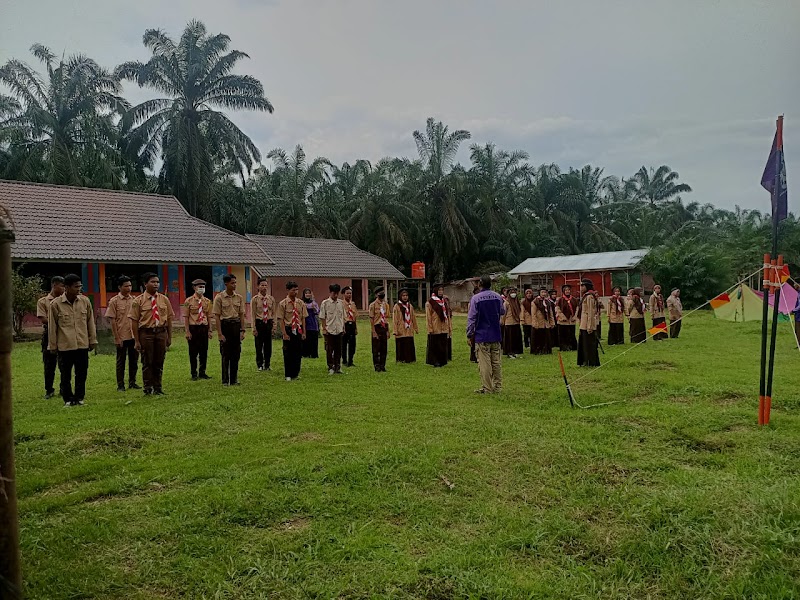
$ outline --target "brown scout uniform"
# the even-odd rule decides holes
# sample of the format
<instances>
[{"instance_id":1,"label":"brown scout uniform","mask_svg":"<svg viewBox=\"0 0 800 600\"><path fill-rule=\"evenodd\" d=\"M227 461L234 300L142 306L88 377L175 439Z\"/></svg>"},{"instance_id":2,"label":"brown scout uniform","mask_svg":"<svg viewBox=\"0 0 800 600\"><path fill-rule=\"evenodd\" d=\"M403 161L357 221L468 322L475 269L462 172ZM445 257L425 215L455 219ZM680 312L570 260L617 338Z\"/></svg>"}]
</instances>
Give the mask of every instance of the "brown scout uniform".
<instances>
[{"instance_id":1,"label":"brown scout uniform","mask_svg":"<svg viewBox=\"0 0 800 600\"><path fill-rule=\"evenodd\" d=\"M119 293L110 300L104 316L112 321L117 337L116 341L116 378L118 389L123 392L125 388L125 371L126 361L128 365L128 382L130 388L137 388L136 377L138 370L139 354L135 347L135 342L133 334L131 321L128 317L134 298L131 294L126 297Z\"/></svg>"},{"instance_id":2,"label":"brown scout uniform","mask_svg":"<svg viewBox=\"0 0 800 600\"><path fill-rule=\"evenodd\" d=\"M199 362L199 377L206 380L207 359L211 325L212 303L208 297L197 298L196 292L186 299L182 308L182 315L191 337L188 342L191 374L192 378L198 377L198 360ZM205 282L199 283L193 282L193 285L205 285ZM203 313L201 317L200 311L201 305Z\"/></svg>"},{"instance_id":3,"label":"brown scout uniform","mask_svg":"<svg viewBox=\"0 0 800 600\"><path fill-rule=\"evenodd\" d=\"M275 307L276 303L274 297L268 294L263 297L259 292L251 298L251 314L252 326L256 351L256 361L258 370L270 369L272 351L272 337L274 325L275 311ZM266 305L267 313L265 318L264 311L265 304Z\"/></svg>"},{"instance_id":4,"label":"brown scout uniform","mask_svg":"<svg viewBox=\"0 0 800 600\"><path fill-rule=\"evenodd\" d=\"M48 295L41 298L37 301L37 316L41 321L43 318L43 333L41 343L41 349L44 368L44 375L45 391L46 397L51 397L54 393L54 386L55 372L57 365L58 359L56 354L52 354L49 350L48 324L50 303L56 298L49 292Z\"/></svg>"},{"instance_id":5,"label":"brown scout uniform","mask_svg":"<svg viewBox=\"0 0 800 600\"><path fill-rule=\"evenodd\" d=\"M134 299L130 309L129 318L138 323L138 339L141 350L142 364L142 372L145 394L162 391L163 370L167 347L171 342L171 328L174 312L167 296L157 292L154 296L144 292ZM155 297L159 318L157 322L152 309L152 301Z\"/></svg>"},{"instance_id":6,"label":"brown scout uniform","mask_svg":"<svg viewBox=\"0 0 800 600\"><path fill-rule=\"evenodd\" d=\"M58 358L61 375L61 394L65 404L73 404L83 401L85 396L85 386L88 370L89 347L95 347L97 343L95 320L91 303L85 296L79 295L71 303L65 294L53 300L49 307L48 317L49 333L49 350L58 350ZM73 368L75 369L75 386L73 395L71 376Z\"/></svg>"},{"instance_id":7,"label":"brown scout uniform","mask_svg":"<svg viewBox=\"0 0 800 600\"><path fill-rule=\"evenodd\" d=\"M241 347L242 343L241 334L245 328L246 302L243 296L235 291L229 295L226 290L216 295L213 302L212 311L219 319L220 327L218 334L224 336L225 342L220 341L220 348L222 367L222 381L223 385L227 384L234 385L238 384L238 368L241 355Z\"/></svg>"}]
</instances>

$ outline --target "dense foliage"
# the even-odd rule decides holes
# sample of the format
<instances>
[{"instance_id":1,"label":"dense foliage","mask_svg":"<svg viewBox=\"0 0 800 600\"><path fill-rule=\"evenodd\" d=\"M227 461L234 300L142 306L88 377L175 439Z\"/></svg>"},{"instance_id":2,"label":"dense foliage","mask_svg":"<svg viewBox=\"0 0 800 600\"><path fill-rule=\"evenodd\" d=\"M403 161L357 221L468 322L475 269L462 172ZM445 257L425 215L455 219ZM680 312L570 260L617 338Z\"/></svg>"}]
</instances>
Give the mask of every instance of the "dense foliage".
<instances>
[{"instance_id":1,"label":"dense foliage","mask_svg":"<svg viewBox=\"0 0 800 600\"><path fill-rule=\"evenodd\" d=\"M25 315L30 314L35 314L38 300L42 295L41 291L43 282L39 276L29 276L27 277L22 274L22 267L20 266L11 273L12 280L11 282L12 294L13 331L15 338L21 338L24 334L23 324Z\"/></svg>"},{"instance_id":2,"label":"dense foliage","mask_svg":"<svg viewBox=\"0 0 800 600\"><path fill-rule=\"evenodd\" d=\"M490 143L470 143L468 166L455 161L460 149L471 141L471 134L430 118L423 130L412 132L418 156L334 164L324 157L308 158L302 147L270 150L264 161L252 140L226 117L225 110L274 111L259 80L232 72L246 54L229 48L229 36L208 34L202 22L191 22L176 43L160 30L147 30L142 41L153 56L145 63L131 61L109 71L81 54L59 60L44 46L34 45L31 53L45 65L45 75L14 58L0 68L0 177L42 182L174 193L190 213L238 232L348 238L363 249L384 257L406 271L414 260L426 261L433 279L457 277L513 266L526 257L649 247L654 248L648 266L665 285L679 284L696 300L757 267L770 235L770 217L755 211L718 209L709 203L683 200L692 190L669 166L643 167L630 177L609 176L593 165L563 170L555 164L532 165L525 151L506 151ZM800 263L800 223L792 216L783 223L784 247L792 264ZM134 107L121 96L121 81L130 80L159 94Z\"/></svg>"}]
</instances>

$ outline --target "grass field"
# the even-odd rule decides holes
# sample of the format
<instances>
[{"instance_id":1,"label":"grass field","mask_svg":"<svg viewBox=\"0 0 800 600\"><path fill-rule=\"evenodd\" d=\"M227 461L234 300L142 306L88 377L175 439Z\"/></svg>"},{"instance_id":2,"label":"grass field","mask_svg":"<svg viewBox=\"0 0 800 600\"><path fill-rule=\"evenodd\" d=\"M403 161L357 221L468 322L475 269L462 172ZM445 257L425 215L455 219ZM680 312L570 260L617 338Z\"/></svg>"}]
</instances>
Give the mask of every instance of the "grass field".
<instances>
[{"instance_id":1,"label":"grass field","mask_svg":"<svg viewBox=\"0 0 800 600\"><path fill-rule=\"evenodd\" d=\"M505 391L499 396L477 396L478 376L463 339L464 318L458 319L454 363L443 369L395 364L392 341L387 374L372 371L367 337L362 334L355 367L342 377L328 377L323 359L304 361L300 381L284 383L278 341L271 374L256 372L251 334L246 338L240 388L223 388L219 382L219 353L211 352L211 382L189 382L186 344L180 339L167 355L165 399L115 391L113 356L92 357L86 407L64 410L59 399L43 401L39 344L20 344L14 351L15 428L24 574L27 598L193 598L428 598L798 598L800 591L800 359L787 324L781 324L771 427L756 427L760 323L722 323L699 313L688 318L680 339L642 345L574 386L581 404L624 399L625 403L584 411L570 409L555 356L504 360ZM566 356L571 377L580 377L573 353ZM631 347L606 348L605 361ZM417 338L418 356L423 356L424 338Z\"/></svg>"}]
</instances>

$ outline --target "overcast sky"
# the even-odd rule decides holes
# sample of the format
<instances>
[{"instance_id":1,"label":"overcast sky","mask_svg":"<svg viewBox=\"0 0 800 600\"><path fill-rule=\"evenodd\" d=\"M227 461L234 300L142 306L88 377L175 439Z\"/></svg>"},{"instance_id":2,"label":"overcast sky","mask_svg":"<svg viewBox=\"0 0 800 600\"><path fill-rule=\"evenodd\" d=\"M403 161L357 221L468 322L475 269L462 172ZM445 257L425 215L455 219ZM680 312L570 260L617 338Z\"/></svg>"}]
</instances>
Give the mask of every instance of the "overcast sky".
<instances>
[{"instance_id":1,"label":"overcast sky","mask_svg":"<svg viewBox=\"0 0 800 600\"><path fill-rule=\"evenodd\" d=\"M110 69L124 60L149 58L140 40L146 28L162 28L177 38L188 20L201 19L212 33L223 32L232 37L232 46L252 57L240 63L239 71L261 79L275 114L238 113L233 118L263 151L301 144L309 156L324 155L335 162L417 155L411 134L431 115L455 129L469 129L475 143L495 142L500 148L527 150L533 164L556 162L564 168L589 164L605 168L606 174L629 176L642 165L668 164L695 190L686 200L769 210L769 194L758 186L773 136L775 116L784 112L790 211L800 203L800 0L568 0L558 1L316 0L0 0L0 61L15 57L34 62L28 50L33 41L45 44L57 53L85 53ZM125 94L136 102L151 94L128 85ZM458 158L468 162L468 144Z\"/></svg>"}]
</instances>

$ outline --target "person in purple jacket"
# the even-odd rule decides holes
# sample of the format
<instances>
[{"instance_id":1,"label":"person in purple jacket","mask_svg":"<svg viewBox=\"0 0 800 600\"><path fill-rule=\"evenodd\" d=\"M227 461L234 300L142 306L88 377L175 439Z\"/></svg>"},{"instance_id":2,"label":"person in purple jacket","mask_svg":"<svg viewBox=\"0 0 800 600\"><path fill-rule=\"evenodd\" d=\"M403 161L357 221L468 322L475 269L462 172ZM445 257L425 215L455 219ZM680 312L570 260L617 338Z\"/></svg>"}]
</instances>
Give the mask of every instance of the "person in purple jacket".
<instances>
[{"instance_id":1,"label":"person in purple jacket","mask_svg":"<svg viewBox=\"0 0 800 600\"><path fill-rule=\"evenodd\" d=\"M479 366L482 387L475 392L480 394L493 393L499 393L502 388L501 353L501 334L500 317L505 313L502 296L491 290L491 278L487 275L483 275L480 280L481 291L472 296L468 310L467 333L468 343L475 348Z\"/></svg>"}]
</instances>

